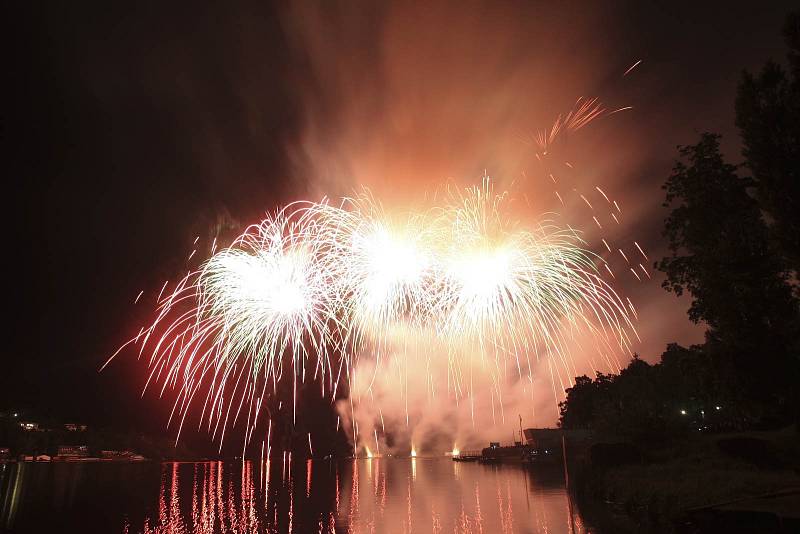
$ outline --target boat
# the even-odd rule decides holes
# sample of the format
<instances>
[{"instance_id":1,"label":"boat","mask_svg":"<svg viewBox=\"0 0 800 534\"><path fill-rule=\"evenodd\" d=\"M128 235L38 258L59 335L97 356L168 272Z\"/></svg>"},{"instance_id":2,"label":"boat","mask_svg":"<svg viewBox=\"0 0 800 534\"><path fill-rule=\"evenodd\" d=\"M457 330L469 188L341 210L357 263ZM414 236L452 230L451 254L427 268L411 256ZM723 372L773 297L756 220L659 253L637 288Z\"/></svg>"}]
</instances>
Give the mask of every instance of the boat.
<instances>
[{"instance_id":1,"label":"boat","mask_svg":"<svg viewBox=\"0 0 800 534\"><path fill-rule=\"evenodd\" d=\"M491 442L489 447L484 448L481 452L481 463L519 463L523 462L530 452L530 447L519 442L516 442L512 445L503 446L498 442Z\"/></svg>"},{"instance_id":2,"label":"boat","mask_svg":"<svg viewBox=\"0 0 800 534\"><path fill-rule=\"evenodd\" d=\"M479 461L481 457L481 451L471 450L473 451L462 451L452 456L452 460L458 462L470 462Z\"/></svg>"},{"instance_id":3,"label":"boat","mask_svg":"<svg viewBox=\"0 0 800 534\"><path fill-rule=\"evenodd\" d=\"M560 462L562 457L562 439L563 431L559 429L527 429L523 430L521 424L518 436L515 435L512 444L502 446L500 442L490 442L488 446L479 451L464 451L452 457L453 461L477 461L481 463L523 463L527 464Z\"/></svg>"}]
</instances>

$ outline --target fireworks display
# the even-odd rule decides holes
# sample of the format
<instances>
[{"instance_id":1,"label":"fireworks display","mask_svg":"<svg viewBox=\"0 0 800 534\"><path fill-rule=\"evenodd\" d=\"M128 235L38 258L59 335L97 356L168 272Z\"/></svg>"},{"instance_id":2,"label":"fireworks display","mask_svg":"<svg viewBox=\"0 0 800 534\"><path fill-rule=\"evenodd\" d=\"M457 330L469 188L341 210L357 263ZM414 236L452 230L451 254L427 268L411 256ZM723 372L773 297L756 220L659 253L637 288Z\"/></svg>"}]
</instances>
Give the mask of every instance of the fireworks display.
<instances>
[{"instance_id":1,"label":"fireworks display","mask_svg":"<svg viewBox=\"0 0 800 534\"><path fill-rule=\"evenodd\" d=\"M630 356L638 335L632 321L639 319L630 298L621 298L603 276L618 281L610 262L613 255L639 283L651 276L637 256L648 259L638 241L626 251L598 235L602 254L595 253L580 233L554 212L531 217L531 206L485 176L479 186L461 188L451 185L435 191L424 209L389 209L366 188L343 200L295 201L251 226L222 250L214 236L209 258L171 287L165 281L157 295L157 318L121 348L137 343L150 368L145 386L176 393L169 421L180 436L188 417L194 413L221 447L227 430L244 421L244 455L260 424L267 429L257 440L270 456L274 412L287 404L297 425L299 393L307 383L319 384L321 395L337 405L336 433L343 426L356 451L369 457L398 448L415 456L426 435L448 434L452 444L474 442L479 432L462 432L466 424L475 429L478 420L494 429L510 408L536 418L534 395L535 373L551 385L556 412L561 394L581 372L575 354L593 370L620 371L620 357ZM565 199L589 211L593 232L606 232L602 224L620 224L621 208L600 186L582 192L567 184L575 165L557 156L560 139L598 119L632 108L607 109L595 98L580 97L569 112L557 116L551 127L537 132L528 142L561 207L568 208ZM312 434L307 432L307 449L313 457ZM187 262L198 252L198 236ZM522 218L515 206L528 206ZM470 418L462 421L462 405Z\"/></svg>"},{"instance_id":2,"label":"fireworks display","mask_svg":"<svg viewBox=\"0 0 800 534\"><path fill-rule=\"evenodd\" d=\"M532 372L531 360L545 360L573 373L571 347L579 340L592 339L593 349L613 368L618 354L628 354L635 331L625 303L600 274L606 260L588 250L577 231L543 219L528 228L510 217L510 194L496 192L488 177L478 187L446 191L440 204L423 211L390 214L367 192L334 205L330 201L293 203L248 229L228 247L212 253L210 258L179 281L172 291L160 291L157 319L132 340L149 359L150 375L145 388L154 383L179 391L170 419L178 422L178 436L189 413L199 411L200 421L222 445L226 429L241 419L246 419L245 447L252 439L268 398L280 383L291 380L295 407L298 385L307 381L311 372L331 400L345 380L353 393L359 358L374 360L374 371L401 362L401 382L428 382L430 388L440 387L421 365L432 358L447 358L447 397L474 400L473 374L477 367L500 397L502 376L509 365L521 377ZM352 420L354 443L373 441L379 450L377 428L360 440L357 423ZM422 339L429 341L424 348L408 347ZM360 391L370 392L369 378Z\"/></svg>"}]
</instances>

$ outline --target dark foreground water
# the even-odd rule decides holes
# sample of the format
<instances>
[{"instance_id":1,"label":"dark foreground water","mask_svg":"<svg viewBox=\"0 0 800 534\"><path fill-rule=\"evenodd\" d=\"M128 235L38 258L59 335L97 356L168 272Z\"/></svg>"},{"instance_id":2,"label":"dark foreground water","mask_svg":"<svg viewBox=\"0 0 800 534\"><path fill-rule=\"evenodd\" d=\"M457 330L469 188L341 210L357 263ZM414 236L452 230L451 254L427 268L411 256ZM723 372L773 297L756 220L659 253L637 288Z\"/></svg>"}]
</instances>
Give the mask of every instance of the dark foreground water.
<instances>
[{"instance_id":1,"label":"dark foreground water","mask_svg":"<svg viewBox=\"0 0 800 534\"><path fill-rule=\"evenodd\" d=\"M96 532L199 533L244 532L463 533L580 533L589 531L569 502L564 487L563 474L558 466L483 465L475 463L457 463L445 458L384 458L372 460L277 462L267 464L210 462L196 463L28 463L0 465L0 530L15 532Z\"/></svg>"}]
</instances>

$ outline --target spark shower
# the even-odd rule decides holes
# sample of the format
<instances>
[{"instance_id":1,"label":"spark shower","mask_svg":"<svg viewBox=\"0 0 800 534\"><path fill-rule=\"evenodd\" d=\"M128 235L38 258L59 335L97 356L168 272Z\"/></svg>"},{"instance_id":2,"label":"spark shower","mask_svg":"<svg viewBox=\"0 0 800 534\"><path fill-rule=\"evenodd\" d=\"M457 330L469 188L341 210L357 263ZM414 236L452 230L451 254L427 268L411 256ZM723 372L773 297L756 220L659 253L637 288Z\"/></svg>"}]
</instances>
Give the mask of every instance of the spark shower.
<instances>
[{"instance_id":1,"label":"spark shower","mask_svg":"<svg viewBox=\"0 0 800 534\"><path fill-rule=\"evenodd\" d=\"M244 448L256 438L270 455L272 422L264 423L266 402L280 384L291 381L293 418L296 414L298 384L313 379L337 407L346 425L356 450L369 455L380 451L379 433L386 434L383 410L373 391L379 384L395 406L403 406L405 426L413 426L409 416L410 391L424 391L428 402L466 406L474 427L476 410L491 409L493 417L505 418L502 401L508 376L527 383L532 397L534 363L546 361L555 395L554 367L575 377L574 351L591 352L610 369L619 369L619 354L629 355L636 332L631 317L637 315L629 299L622 299L603 276L614 274L604 258L590 250L578 231L544 213L533 224L523 224L511 214L512 193L498 190L487 176L479 185L466 188L446 187L435 196L436 201L424 210L402 211L387 208L367 190L341 201L297 202L286 206L247 229L225 249L212 248L210 258L167 291L166 281L157 298L157 318L118 350L137 343L151 370L144 389L158 384L162 395L169 387L178 391L170 419L181 432L189 414L195 413L221 446L227 429L244 419ZM605 112L594 100L579 100L575 109L534 140L544 155L561 131L578 129ZM620 208L598 187L609 207ZM341 399L342 384L346 384L346 400ZM308 448L313 453L312 435L308 435ZM413 433L408 447L415 452Z\"/></svg>"}]
</instances>

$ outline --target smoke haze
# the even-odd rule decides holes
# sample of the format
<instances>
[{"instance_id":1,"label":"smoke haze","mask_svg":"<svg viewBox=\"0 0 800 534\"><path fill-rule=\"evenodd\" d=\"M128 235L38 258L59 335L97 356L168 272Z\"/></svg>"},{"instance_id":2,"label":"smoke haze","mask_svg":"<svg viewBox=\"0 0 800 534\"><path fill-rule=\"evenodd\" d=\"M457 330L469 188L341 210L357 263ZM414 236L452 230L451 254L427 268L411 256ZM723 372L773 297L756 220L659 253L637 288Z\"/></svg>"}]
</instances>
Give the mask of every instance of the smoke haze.
<instances>
[{"instance_id":1,"label":"smoke haze","mask_svg":"<svg viewBox=\"0 0 800 534\"><path fill-rule=\"evenodd\" d=\"M8 17L25 27L18 45L23 61L14 73L8 128L14 157L8 174L23 190L12 206L9 249L25 262L7 300L16 304L0 391L2 406L28 406L40 413L163 431L170 407L154 398L139 399L147 370L132 357L98 376L96 370L117 347L151 318L153 300L164 280L185 271L193 239L207 228L246 225L292 200L347 196L364 184L392 211L425 204L445 184L471 187L490 174L498 190L512 190L514 218L531 225L548 211L582 232L590 247L608 260L616 275L614 286L636 306L641 343L634 347L647 361L657 361L667 342L696 343L703 333L686 318L687 302L663 291L651 264L665 253L660 231L665 214L661 188L676 156L675 145L696 142L698 131L720 131L728 160L741 161L732 108L741 69L757 70L768 59L785 55L780 30L785 13L796 2L619 2L601 7L587 2L468 1L458 2L341 2L272 4L267 2L183 6L145 3L18 4L26 12ZM475 423L442 401L430 402L423 383L410 402L417 426L405 426L405 403L391 409L398 444L430 440L441 447L491 420L491 394ZM554 425L556 414L548 368L536 369L532 386L507 375L505 421L492 430L492 437L510 436L522 413L525 426ZM540 162L534 135L572 108L579 97L598 97L607 110L633 106L561 137ZM650 259L638 258L654 279L635 279L617 249L636 258L638 241ZM597 186L621 207L618 225ZM575 353L578 372L593 372L587 355ZM142 301L132 310L131 303L143 289ZM643 62L625 77L624 72L639 59ZM364 424L375 426L371 411ZM389 382L379 394L390 396ZM372 365L363 358L365 376Z\"/></svg>"},{"instance_id":2,"label":"smoke haze","mask_svg":"<svg viewBox=\"0 0 800 534\"><path fill-rule=\"evenodd\" d=\"M598 97L607 112L630 105L641 83L640 72L622 73L640 58L618 50L625 33L613 17L577 6L466 2L421 7L418 3L326 7L294 4L282 19L296 63L302 129L297 141L287 147L297 175L307 177L310 197L349 195L366 185L388 209L405 210L440 192L444 184L462 188L479 184L484 173L492 177L498 191L510 190L516 203L514 216L530 225L549 217L579 230L595 252L603 256L619 276L614 285L622 295L658 297L659 319L684 328L683 343L700 340L696 332L687 327L682 303L670 298L636 264L652 274L652 260L641 257L633 242L650 247L659 181L642 185L634 172L648 156L640 122L644 110L634 109L601 118L582 129L562 136L545 151L534 142L537 133L571 110L580 98ZM340 402L340 413L346 421L354 415L362 448L402 450L435 445L436 450L473 446L493 438L511 436L521 414L525 426L552 426L558 417L557 405L573 374L616 371L631 355L621 352L610 366L573 347L574 369L532 354L531 371L503 370L492 384L484 364L463 366L473 375L470 393L458 399L452 388L453 371L447 354L393 346L396 352L377 358L361 355L350 392L354 402ZM632 348L656 360L667 340L638 324L647 343ZM474 347L455 357L468 361L480 352ZM642 281L629 271L619 249L628 256ZM645 305L639 315L647 326L652 305ZM599 238L604 238L613 252L606 250Z\"/></svg>"}]
</instances>

